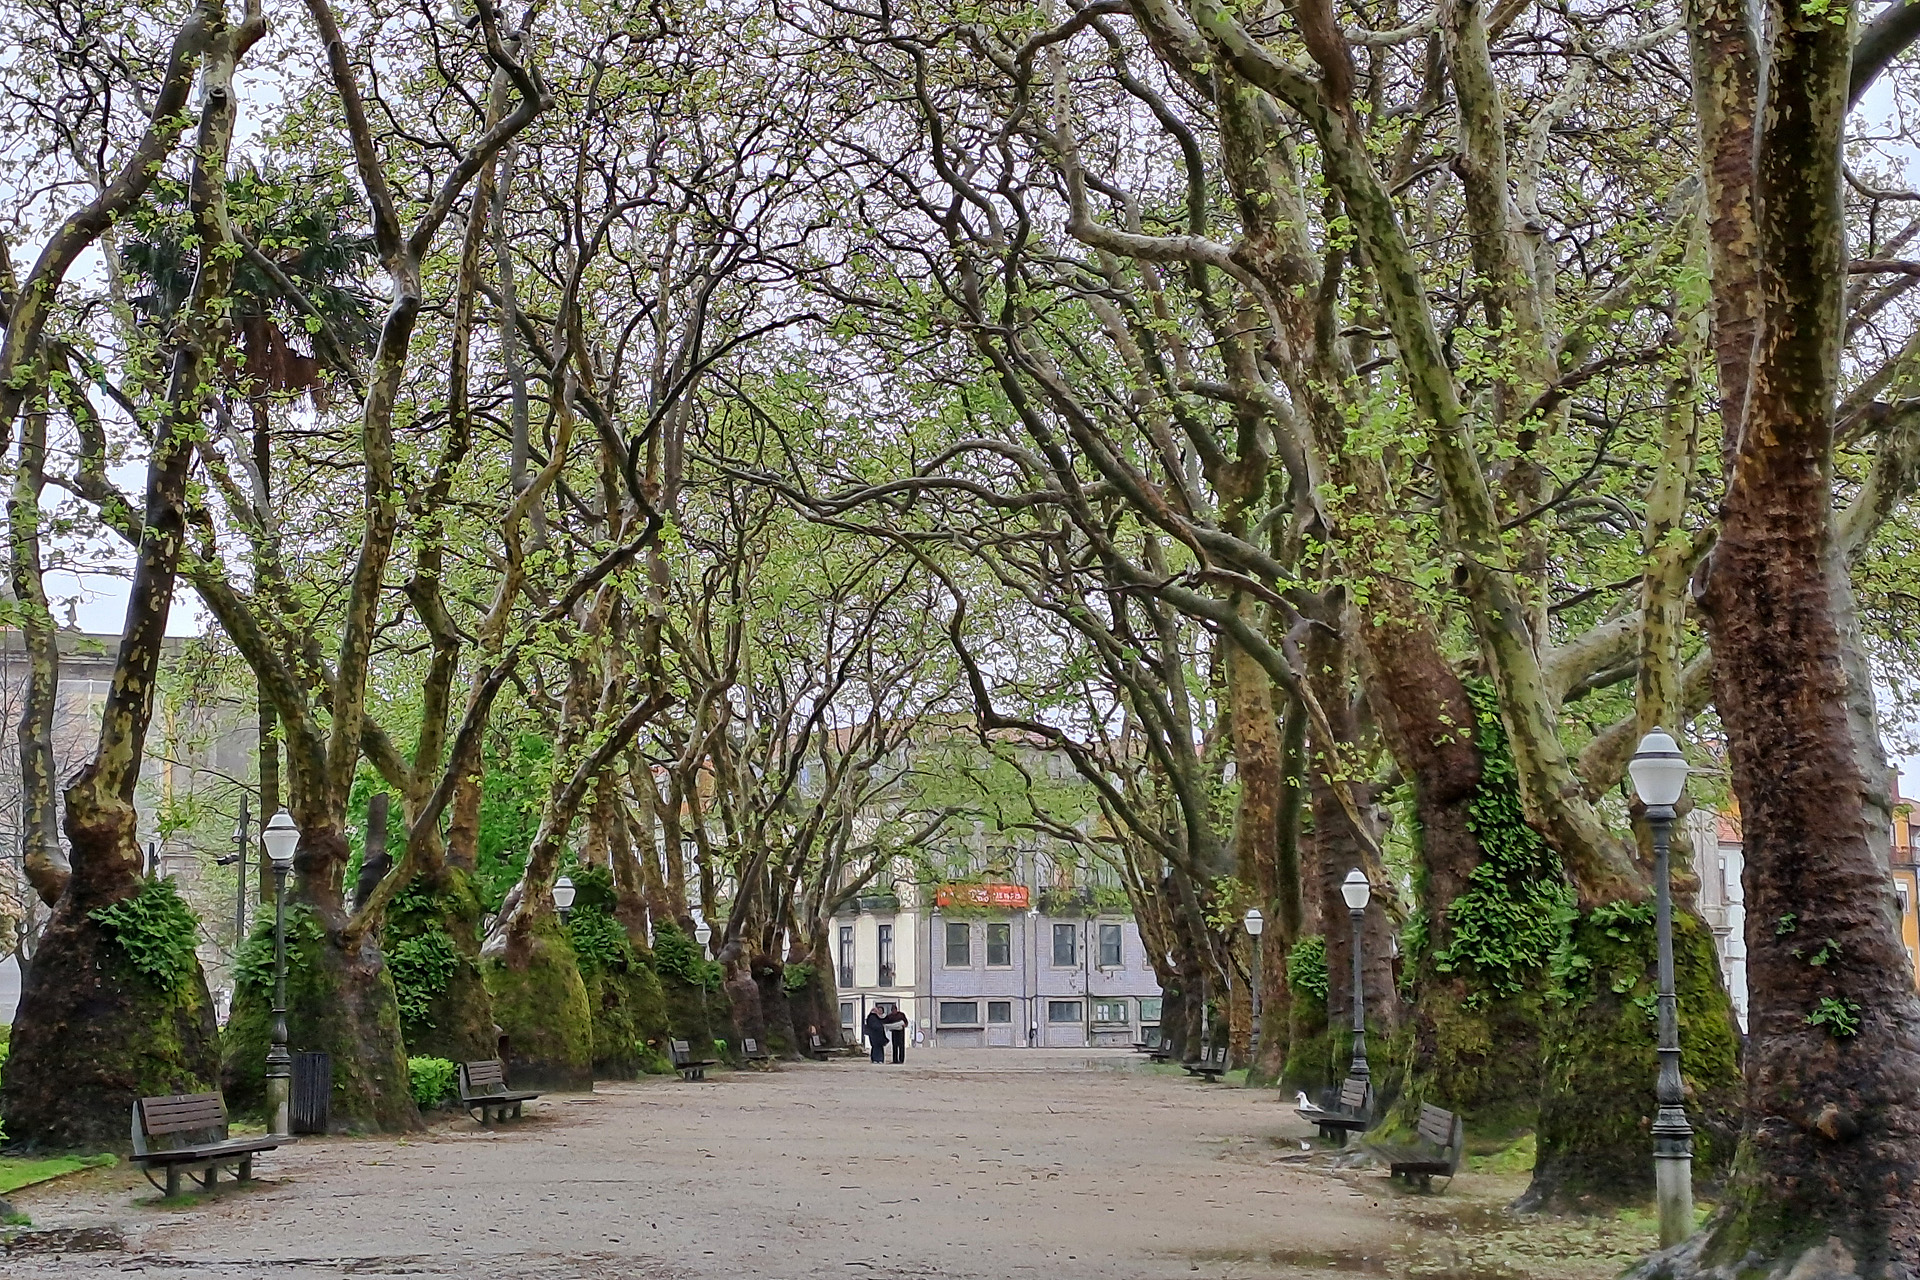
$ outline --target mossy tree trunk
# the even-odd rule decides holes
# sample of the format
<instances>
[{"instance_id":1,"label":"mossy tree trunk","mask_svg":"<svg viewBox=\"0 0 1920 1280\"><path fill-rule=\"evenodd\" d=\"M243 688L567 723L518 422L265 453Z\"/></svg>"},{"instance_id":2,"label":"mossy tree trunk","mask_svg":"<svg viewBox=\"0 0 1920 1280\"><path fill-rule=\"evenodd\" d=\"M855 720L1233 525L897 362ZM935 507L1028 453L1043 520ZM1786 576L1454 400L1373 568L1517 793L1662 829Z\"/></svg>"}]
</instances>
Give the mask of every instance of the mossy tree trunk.
<instances>
[{"instance_id":1,"label":"mossy tree trunk","mask_svg":"<svg viewBox=\"0 0 1920 1280\"><path fill-rule=\"evenodd\" d=\"M795 1025L793 1002L785 985L785 965L779 957L769 952L760 952L755 955L752 967L753 978L759 991L763 1025L766 1035L763 1043L769 1053L790 1058L797 1057L801 1041Z\"/></svg>"},{"instance_id":2,"label":"mossy tree trunk","mask_svg":"<svg viewBox=\"0 0 1920 1280\"><path fill-rule=\"evenodd\" d=\"M419 1115L412 1101L396 994L378 942L366 933L350 943L344 939L344 910L316 906L310 899L290 896L287 933L287 1017L290 1047L295 1052L326 1052L332 1061L331 1120L335 1132L403 1131L420 1127ZM265 1107L264 1063L272 1031L272 914L264 912L248 945L257 963L242 965L232 1012L222 1042L222 1081L232 1109L257 1112Z\"/></svg>"},{"instance_id":3,"label":"mossy tree trunk","mask_svg":"<svg viewBox=\"0 0 1920 1280\"><path fill-rule=\"evenodd\" d=\"M1339 1048L1340 1062L1335 1068L1336 1048L1329 1043L1329 1021L1324 989L1314 990L1301 986L1294 988L1289 1010L1286 1062L1280 1080L1285 1089L1307 1092L1310 1098L1317 1101L1325 1089L1345 1075L1344 1039Z\"/></svg>"},{"instance_id":4,"label":"mossy tree trunk","mask_svg":"<svg viewBox=\"0 0 1920 1280\"><path fill-rule=\"evenodd\" d=\"M1563 949L1555 958L1556 989L1546 1003L1543 1073L1534 1178L1520 1204L1521 1208L1596 1210L1651 1201L1654 1187L1650 1125L1655 1111L1656 1043L1653 909L1650 905L1621 903L1585 911L1572 923ZM1739 1127L1738 1033L1723 989L1711 932L1692 912L1678 912L1674 924L1675 961L1688 1118L1695 1131L1695 1177L1705 1188L1717 1185L1730 1166Z\"/></svg>"},{"instance_id":5,"label":"mossy tree trunk","mask_svg":"<svg viewBox=\"0 0 1920 1280\"><path fill-rule=\"evenodd\" d=\"M592 786L627 747L641 728L667 704L663 694L639 699L622 714L614 715L628 684L603 666L600 641L620 604L614 586L602 585L581 619L582 649L572 656L553 777L521 880L513 892L504 924L484 948L495 1019L507 1038L518 1079L547 1081L552 1088L591 1087L593 1045L586 993L572 949L559 922L552 891L566 837ZM584 744L594 730L600 735L590 748Z\"/></svg>"},{"instance_id":6,"label":"mossy tree trunk","mask_svg":"<svg viewBox=\"0 0 1920 1280\"><path fill-rule=\"evenodd\" d=\"M458 1063L494 1057L496 1024L480 960L480 928L485 910L471 873L465 868L445 860L430 873L419 873L389 908L383 940L396 991L401 1000L403 1037L408 1055L441 1057Z\"/></svg>"},{"instance_id":7,"label":"mossy tree trunk","mask_svg":"<svg viewBox=\"0 0 1920 1280\"><path fill-rule=\"evenodd\" d=\"M224 308L234 274L224 172L238 105L232 79L242 55L266 29L257 12L232 26L222 3L201 3L193 18L200 44L175 44L163 95L171 112L180 112L196 53L203 57L201 109L188 188L189 208L201 250L190 293L174 330L166 399L157 418L148 462L145 500L124 627L93 757L64 793L71 869L26 973L4 1076L4 1111L10 1139L32 1147L122 1147L128 1140L128 1116L138 1097L203 1089L218 1073L217 1041L210 997L198 962L190 914L169 889L143 887L134 799L186 525L187 476L226 336ZM154 175L128 172L59 232L70 244L86 225L136 201ZM172 122L150 131L136 160L157 170L179 132ZM4 364L17 360L21 303L14 304ZM19 402L9 384L1 416L9 427ZM57 282L37 272L28 289L49 292ZM160 903L172 908L160 913L138 909Z\"/></svg>"},{"instance_id":8,"label":"mossy tree trunk","mask_svg":"<svg viewBox=\"0 0 1920 1280\"><path fill-rule=\"evenodd\" d=\"M723 988L726 1001L731 1014L731 1024L739 1039L751 1037L765 1045L768 1038L768 1028L761 986L752 967L741 963L728 977ZM714 1037L728 1039L728 1055L737 1057L742 1048L733 1038L720 1036L716 1028Z\"/></svg>"},{"instance_id":9,"label":"mossy tree trunk","mask_svg":"<svg viewBox=\"0 0 1920 1280\"><path fill-rule=\"evenodd\" d=\"M1844 352L1848 249L1843 195L1846 114L1853 76L1854 5L1749 7L1704 1L1690 5L1696 102L1703 124L1702 173L1711 202L1710 246L1721 364L1726 495L1703 598L1713 642L1715 702L1726 730L1744 837L1750 1003L1745 1131L1723 1211L1690 1251L1660 1266L1683 1272L1906 1276L1920 1268L1920 1012L1888 882L1885 845L1872 840L1889 778L1868 766L1877 743L1868 690L1848 678L1853 604L1833 520L1835 419ZM1758 337L1735 352L1747 320L1757 320Z\"/></svg>"},{"instance_id":10,"label":"mossy tree trunk","mask_svg":"<svg viewBox=\"0 0 1920 1280\"><path fill-rule=\"evenodd\" d=\"M496 1020L503 1031L508 1078L517 1086L560 1091L591 1091L593 1081L594 1025L585 985L572 948L556 915L550 912L532 919L512 936L504 953L488 957L484 968Z\"/></svg>"},{"instance_id":11,"label":"mossy tree trunk","mask_svg":"<svg viewBox=\"0 0 1920 1280\"><path fill-rule=\"evenodd\" d=\"M342 881L350 849L341 828L310 818L303 826L288 889L288 916L304 922L298 934L291 924L288 931L288 1032L291 1051L327 1051L333 1060L332 1120L339 1131L417 1129L420 1119L411 1098L397 998L377 933L359 927L347 906ZM223 1054L223 1076L241 1097L247 1096L268 1042L273 994L270 974L238 983ZM272 911L262 911L261 930L270 937ZM297 776L292 790L297 798L303 790Z\"/></svg>"},{"instance_id":12,"label":"mossy tree trunk","mask_svg":"<svg viewBox=\"0 0 1920 1280\"><path fill-rule=\"evenodd\" d=\"M424 300L423 264L447 218L463 203L454 190L413 205L418 215L410 225L403 218L410 197L397 193L366 112L354 65L328 0L309 0L306 7L327 54L327 69L362 189L371 207L372 237L392 298L375 341L359 413L360 529L339 611L338 639L325 680L316 680L319 620L306 614L288 573L277 520L265 493L230 496L229 511L252 545L252 592L231 581L210 520L190 570L197 592L248 663L276 713L286 751L287 804L302 836L295 858L292 900L309 908L322 937L308 979L324 992L311 1009L290 1019L291 1047L326 1047L335 1052L335 1120L346 1127L410 1127L419 1123L409 1092L394 992L377 939L387 903L412 877L407 862L377 887L361 912L347 911L342 882L349 849L343 834L349 796L364 750L376 768L414 802L413 772L367 713L367 695L389 587L388 570L400 519L393 422L407 395L409 354ZM456 172L469 184L547 104L547 98L502 42L490 9L479 16L498 110ZM262 997L243 988L236 996L234 1019L243 1024L265 1018ZM498 663L475 687L481 715L505 674ZM416 828L436 822L445 789L439 786ZM510 541L537 487L529 489L508 519ZM448 671L449 656L442 642L433 659L437 680ZM422 753L422 774L437 762L437 745ZM444 723L422 725L423 740L444 734ZM511 573L501 592L510 599L518 584Z\"/></svg>"},{"instance_id":13,"label":"mossy tree trunk","mask_svg":"<svg viewBox=\"0 0 1920 1280\"><path fill-rule=\"evenodd\" d=\"M796 1040L793 1047L796 1054L808 1053L810 1035L817 1034L829 1043L837 1043L839 1023L835 966L831 952L832 917L811 919L808 931L808 945L802 948L797 941L788 954L788 965L801 968L807 977L804 985L797 990L788 992L789 1011Z\"/></svg>"}]
</instances>

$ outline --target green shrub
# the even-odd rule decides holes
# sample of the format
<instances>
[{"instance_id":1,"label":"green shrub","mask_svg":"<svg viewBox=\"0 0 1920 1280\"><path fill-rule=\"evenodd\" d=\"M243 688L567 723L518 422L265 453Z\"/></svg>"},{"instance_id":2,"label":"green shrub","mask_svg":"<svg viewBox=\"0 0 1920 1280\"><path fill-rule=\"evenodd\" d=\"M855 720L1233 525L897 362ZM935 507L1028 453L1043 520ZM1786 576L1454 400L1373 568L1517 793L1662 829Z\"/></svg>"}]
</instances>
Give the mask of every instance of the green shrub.
<instances>
[{"instance_id":1,"label":"green shrub","mask_svg":"<svg viewBox=\"0 0 1920 1280\"><path fill-rule=\"evenodd\" d=\"M1308 995L1324 1005L1328 998L1330 986L1325 938L1320 935L1309 934L1297 938L1286 959L1289 988L1295 993Z\"/></svg>"},{"instance_id":2,"label":"green shrub","mask_svg":"<svg viewBox=\"0 0 1920 1280\"><path fill-rule=\"evenodd\" d=\"M239 949L235 959L236 990L251 989L270 996L274 986L274 919L272 911L263 911L254 924L248 939ZM286 949L290 981L297 981L297 973L304 963L300 958L303 950L321 942L325 935L323 925L311 906L303 902L288 902L285 909Z\"/></svg>"},{"instance_id":3,"label":"green shrub","mask_svg":"<svg viewBox=\"0 0 1920 1280\"><path fill-rule=\"evenodd\" d=\"M698 944L671 922L662 922L655 925L653 950L657 972L663 977L671 977L688 986L705 988L710 991L720 991L724 982L724 971L720 965L702 958Z\"/></svg>"},{"instance_id":4,"label":"green shrub","mask_svg":"<svg viewBox=\"0 0 1920 1280\"><path fill-rule=\"evenodd\" d=\"M407 1061L411 1090L416 1105L424 1111L439 1107L454 1095L457 1070L456 1064L449 1060L432 1057L411 1057Z\"/></svg>"},{"instance_id":5,"label":"green shrub","mask_svg":"<svg viewBox=\"0 0 1920 1280\"><path fill-rule=\"evenodd\" d=\"M432 1003L445 992L460 960L453 938L436 923L416 935L403 939L392 946L387 957L388 968L392 978L403 1026L418 1029L431 1029L430 1014Z\"/></svg>"},{"instance_id":6,"label":"green shrub","mask_svg":"<svg viewBox=\"0 0 1920 1280\"><path fill-rule=\"evenodd\" d=\"M148 878L134 895L93 911L90 918L103 926L132 967L165 992L174 991L195 972L198 918L178 892L171 879Z\"/></svg>"},{"instance_id":7,"label":"green shrub","mask_svg":"<svg viewBox=\"0 0 1920 1280\"><path fill-rule=\"evenodd\" d=\"M623 974L630 971L635 962L635 952L624 927L611 915L599 909L584 909L576 904L566 924L566 931L583 974Z\"/></svg>"}]
</instances>

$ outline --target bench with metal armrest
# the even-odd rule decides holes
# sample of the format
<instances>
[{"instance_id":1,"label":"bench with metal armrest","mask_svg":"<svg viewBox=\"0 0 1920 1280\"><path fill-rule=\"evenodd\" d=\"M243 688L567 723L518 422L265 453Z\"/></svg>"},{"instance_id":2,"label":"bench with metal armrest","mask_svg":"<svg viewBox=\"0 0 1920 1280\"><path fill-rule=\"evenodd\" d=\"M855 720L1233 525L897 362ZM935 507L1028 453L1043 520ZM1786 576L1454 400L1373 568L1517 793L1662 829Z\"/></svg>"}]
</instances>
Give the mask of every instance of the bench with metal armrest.
<instances>
[{"instance_id":1,"label":"bench with metal armrest","mask_svg":"<svg viewBox=\"0 0 1920 1280\"><path fill-rule=\"evenodd\" d=\"M460 1064L458 1084L461 1104L484 1125L493 1119L505 1119L510 1112L515 1117L521 1116L522 1103L539 1098L538 1092L515 1092L508 1089L502 1060L494 1059Z\"/></svg>"},{"instance_id":2,"label":"bench with metal armrest","mask_svg":"<svg viewBox=\"0 0 1920 1280\"><path fill-rule=\"evenodd\" d=\"M674 1067L678 1070L683 1080L688 1082L704 1080L705 1068L719 1064L717 1060L697 1058L692 1054L689 1042L682 1040L670 1040L670 1053Z\"/></svg>"},{"instance_id":3,"label":"bench with metal armrest","mask_svg":"<svg viewBox=\"0 0 1920 1280\"><path fill-rule=\"evenodd\" d=\"M1207 1052L1203 1058L1182 1064L1185 1071L1191 1076L1211 1082L1218 1080L1227 1071L1227 1047L1223 1045Z\"/></svg>"},{"instance_id":4,"label":"bench with metal armrest","mask_svg":"<svg viewBox=\"0 0 1920 1280\"><path fill-rule=\"evenodd\" d=\"M220 1092L142 1098L133 1105L131 1134L134 1162L153 1185L170 1197L179 1195L181 1173L187 1173L208 1190L215 1186L222 1167L233 1167L236 1181L245 1182L252 1178L252 1158L255 1153L276 1149L285 1139L270 1136L237 1139L230 1137L227 1112ZM164 1185L153 1177L155 1168L165 1171Z\"/></svg>"},{"instance_id":5,"label":"bench with metal armrest","mask_svg":"<svg viewBox=\"0 0 1920 1280\"><path fill-rule=\"evenodd\" d=\"M1321 1136L1335 1139L1339 1145L1345 1146L1349 1133L1366 1131L1372 1125L1373 1093L1369 1080L1350 1076L1342 1082L1333 1106L1327 1107L1308 1105L1296 1108L1297 1114L1319 1128Z\"/></svg>"},{"instance_id":6,"label":"bench with metal armrest","mask_svg":"<svg viewBox=\"0 0 1920 1280\"><path fill-rule=\"evenodd\" d=\"M1389 1162L1390 1177L1404 1178L1410 1186L1417 1178L1422 1190L1430 1190L1433 1177L1443 1177L1449 1180L1456 1175L1464 1153L1464 1125L1458 1114L1423 1102L1414 1142L1406 1145L1369 1144Z\"/></svg>"}]
</instances>

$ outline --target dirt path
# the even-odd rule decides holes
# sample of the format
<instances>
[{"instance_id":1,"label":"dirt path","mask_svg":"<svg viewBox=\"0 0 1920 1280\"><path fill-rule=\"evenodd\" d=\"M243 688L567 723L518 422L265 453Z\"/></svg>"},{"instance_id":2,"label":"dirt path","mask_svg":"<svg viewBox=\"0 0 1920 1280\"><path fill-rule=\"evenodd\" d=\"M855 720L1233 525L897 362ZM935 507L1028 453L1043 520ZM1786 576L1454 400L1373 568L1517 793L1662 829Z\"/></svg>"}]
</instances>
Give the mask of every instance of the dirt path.
<instances>
[{"instance_id":1,"label":"dirt path","mask_svg":"<svg viewBox=\"0 0 1920 1280\"><path fill-rule=\"evenodd\" d=\"M148 1187L124 1167L66 1181L16 1198L38 1227L75 1230L0 1258L0 1276L50 1280L114 1273L164 1277L476 1276L488 1280L769 1277L784 1280L934 1276L961 1280L1285 1276L1333 1267L1369 1271L1404 1240L1381 1179L1332 1176L1289 1163L1307 1131L1273 1093L1201 1085L1076 1053L985 1051L918 1056L899 1068L847 1062L724 1074L702 1085L655 1079L534 1103L528 1121L485 1132L463 1120L416 1139L306 1142L261 1159L266 1185L179 1208L154 1207Z\"/></svg>"}]
</instances>

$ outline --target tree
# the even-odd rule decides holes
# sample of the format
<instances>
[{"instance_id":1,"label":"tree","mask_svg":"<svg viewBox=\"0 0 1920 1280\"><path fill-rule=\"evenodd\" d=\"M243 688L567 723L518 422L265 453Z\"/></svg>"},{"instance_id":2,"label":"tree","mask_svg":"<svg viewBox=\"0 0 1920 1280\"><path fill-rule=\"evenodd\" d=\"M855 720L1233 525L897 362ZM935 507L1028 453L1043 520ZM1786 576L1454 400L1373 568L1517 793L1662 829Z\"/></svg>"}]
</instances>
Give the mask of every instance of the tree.
<instances>
[{"instance_id":1,"label":"tree","mask_svg":"<svg viewBox=\"0 0 1920 1280\"><path fill-rule=\"evenodd\" d=\"M62 250L96 236L117 202L129 208L169 149L157 144L171 124L197 60L202 98L188 185L194 235L205 251L179 319L162 400L157 405L127 618L94 756L68 783L64 796L70 867L25 978L5 1079L5 1104L15 1139L35 1146L118 1146L123 1115L140 1096L194 1091L212 1079L218 1062L214 1013L195 951L195 921L170 886L144 880L133 801L154 701L160 654L186 531L187 476L207 413L225 333L221 317L233 279L224 172L237 114L234 68L266 28L256 4L233 25L223 5L201 4L179 35L153 125L132 159L135 168L64 224L14 305L0 362L10 372L48 372L36 314L60 284ZM31 380L0 377L0 421L10 424ZM31 454L44 449L44 422L26 444ZM35 551L16 548L16 564L34 562Z\"/></svg>"},{"instance_id":2,"label":"tree","mask_svg":"<svg viewBox=\"0 0 1920 1280\"><path fill-rule=\"evenodd\" d=\"M1715 702L1727 731L1747 862L1751 1010L1746 1127L1728 1203L1707 1232L1657 1268L1663 1272L1815 1268L1832 1275L1901 1275L1920 1262L1920 1214L1913 1191L1920 1174L1920 1000L1911 989L1883 862L1884 775L1833 502L1836 423L1846 339L1847 226L1843 201L1844 140L1854 49L1853 6L1771 5L1759 21L1742 6L1689 5L1702 174L1709 210L1727 494L1703 592L1715 644Z\"/></svg>"}]
</instances>

